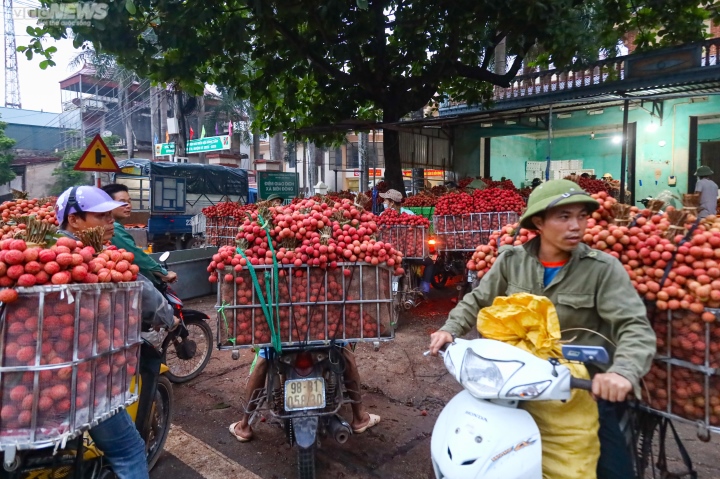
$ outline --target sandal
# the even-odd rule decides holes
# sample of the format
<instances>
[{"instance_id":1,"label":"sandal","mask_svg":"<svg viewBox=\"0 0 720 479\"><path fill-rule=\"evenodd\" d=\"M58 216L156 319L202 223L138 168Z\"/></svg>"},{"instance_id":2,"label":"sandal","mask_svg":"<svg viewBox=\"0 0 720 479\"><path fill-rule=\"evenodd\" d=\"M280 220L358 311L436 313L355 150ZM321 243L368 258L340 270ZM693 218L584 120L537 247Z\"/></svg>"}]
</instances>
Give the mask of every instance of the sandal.
<instances>
[{"instance_id":1,"label":"sandal","mask_svg":"<svg viewBox=\"0 0 720 479\"><path fill-rule=\"evenodd\" d=\"M248 438L240 436L240 435L235 432L235 428L236 426L240 421L233 423L229 426L229 431L239 442L243 443L248 442L252 440L252 436Z\"/></svg>"},{"instance_id":2,"label":"sandal","mask_svg":"<svg viewBox=\"0 0 720 479\"><path fill-rule=\"evenodd\" d=\"M353 429L353 433L355 434L359 434L363 433L368 429L375 426L380 423L381 419L381 417L377 415L368 413L369 417L369 421L368 421L367 425L357 429Z\"/></svg>"}]
</instances>

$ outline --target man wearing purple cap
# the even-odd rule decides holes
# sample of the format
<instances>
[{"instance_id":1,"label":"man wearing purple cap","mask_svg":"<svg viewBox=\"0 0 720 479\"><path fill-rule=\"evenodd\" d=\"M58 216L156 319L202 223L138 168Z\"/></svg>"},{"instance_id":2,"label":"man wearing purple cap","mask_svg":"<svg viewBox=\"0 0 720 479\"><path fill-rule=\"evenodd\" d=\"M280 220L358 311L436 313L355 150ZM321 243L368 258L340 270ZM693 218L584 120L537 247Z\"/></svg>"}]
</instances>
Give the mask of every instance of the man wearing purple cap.
<instances>
[{"instance_id":1,"label":"man wearing purple cap","mask_svg":"<svg viewBox=\"0 0 720 479\"><path fill-rule=\"evenodd\" d=\"M118 479L149 479L145 444L127 411L123 410L92 428L89 433L96 444L103 452ZM61 226L60 233L77 240L76 232L86 229L101 226L105 228L104 241L109 241L114 233L112 210L126 204L115 201L101 189L91 186L70 187L62 193L56 203L57 219Z\"/></svg>"}]
</instances>

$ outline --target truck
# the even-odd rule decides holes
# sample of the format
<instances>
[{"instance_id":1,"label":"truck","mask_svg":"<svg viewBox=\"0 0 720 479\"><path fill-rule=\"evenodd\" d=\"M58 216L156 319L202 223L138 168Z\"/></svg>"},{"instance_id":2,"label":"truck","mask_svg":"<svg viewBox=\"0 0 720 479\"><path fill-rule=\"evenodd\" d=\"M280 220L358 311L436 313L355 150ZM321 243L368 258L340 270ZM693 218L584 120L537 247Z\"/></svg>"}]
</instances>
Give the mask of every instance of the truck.
<instances>
[{"instance_id":1,"label":"truck","mask_svg":"<svg viewBox=\"0 0 720 479\"><path fill-rule=\"evenodd\" d=\"M117 162L120 172L114 174L113 181L127 186L132 203L133 211L132 215L126 222L126 229L134 238L138 246L145 248L150 243L154 252L195 248L203 245L204 241L202 224L197 224L198 218L202 218L201 212L203 208L224 201L247 203L249 198L248 175L246 170L218 165L164 162L153 161L146 159L134 158Z\"/></svg>"}]
</instances>

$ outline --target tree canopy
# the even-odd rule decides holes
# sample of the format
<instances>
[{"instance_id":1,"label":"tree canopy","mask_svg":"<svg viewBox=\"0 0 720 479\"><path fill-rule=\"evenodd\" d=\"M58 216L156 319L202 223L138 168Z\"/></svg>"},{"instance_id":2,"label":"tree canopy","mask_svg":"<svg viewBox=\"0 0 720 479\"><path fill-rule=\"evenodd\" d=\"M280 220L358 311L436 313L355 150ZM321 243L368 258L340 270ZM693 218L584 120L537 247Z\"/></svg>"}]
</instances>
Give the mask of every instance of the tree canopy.
<instances>
[{"instance_id":1,"label":"tree canopy","mask_svg":"<svg viewBox=\"0 0 720 479\"><path fill-rule=\"evenodd\" d=\"M16 176L11 166L14 156L12 150L16 142L14 139L8 137L5 133L6 123L0 121L0 185L8 183L13 180Z\"/></svg>"},{"instance_id":2,"label":"tree canopy","mask_svg":"<svg viewBox=\"0 0 720 479\"><path fill-rule=\"evenodd\" d=\"M293 132L310 126L329 125L378 113L384 122L395 122L410 112L448 97L471 103L488 102L493 85L507 86L523 65L564 65L594 61L602 51L606 56L615 56L618 42L627 31L637 31L637 48L645 49L703 39L705 20L719 14L711 7L714 0L647 0L640 2L613 0L518 0L510 2L491 0L370 0L341 1L315 0L207 0L203 2L177 2L170 0L131 0L109 3L108 16L89 25L71 27L76 47L91 43L96 50L115 55L120 65L160 82L174 82L190 93L201 94L206 83L230 87L241 97L248 98L255 107L254 126L259 130ZM386 180L403 192L397 133L385 130ZM39 39L47 35L58 38L69 34L62 26L28 27L28 32L37 38L23 50L27 56L41 55L51 62L52 51L47 50ZM502 52L509 59L506 70L496 68L496 52ZM46 4L58 3L62 0L48 0Z\"/></svg>"}]
</instances>

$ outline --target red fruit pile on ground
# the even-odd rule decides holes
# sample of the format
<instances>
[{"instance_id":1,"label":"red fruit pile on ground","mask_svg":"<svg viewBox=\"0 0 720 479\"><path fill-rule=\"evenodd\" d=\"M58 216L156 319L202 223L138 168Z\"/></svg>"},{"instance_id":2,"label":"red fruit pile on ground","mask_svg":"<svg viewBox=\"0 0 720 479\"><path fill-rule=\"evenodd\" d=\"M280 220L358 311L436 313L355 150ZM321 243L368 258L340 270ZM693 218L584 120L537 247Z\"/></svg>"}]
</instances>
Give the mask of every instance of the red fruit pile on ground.
<instances>
[{"instance_id":1,"label":"red fruit pile on ground","mask_svg":"<svg viewBox=\"0 0 720 479\"><path fill-rule=\"evenodd\" d=\"M603 192L609 193L610 189L608 184L606 181L576 176L574 181L576 181L582 189L583 188L587 193L593 194Z\"/></svg>"},{"instance_id":2,"label":"red fruit pile on ground","mask_svg":"<svg viewBox=\"0 0 720 479\"><path fill-rule=\"evenodd\" d=\"M394 225L415 226L430 227L430 221L426 218L420 215L413 215L405 213L399 213L393 209L389 209L379 216L376 221L379 226L385 225L386 226Z\"/></svg>"}]
</instances>

